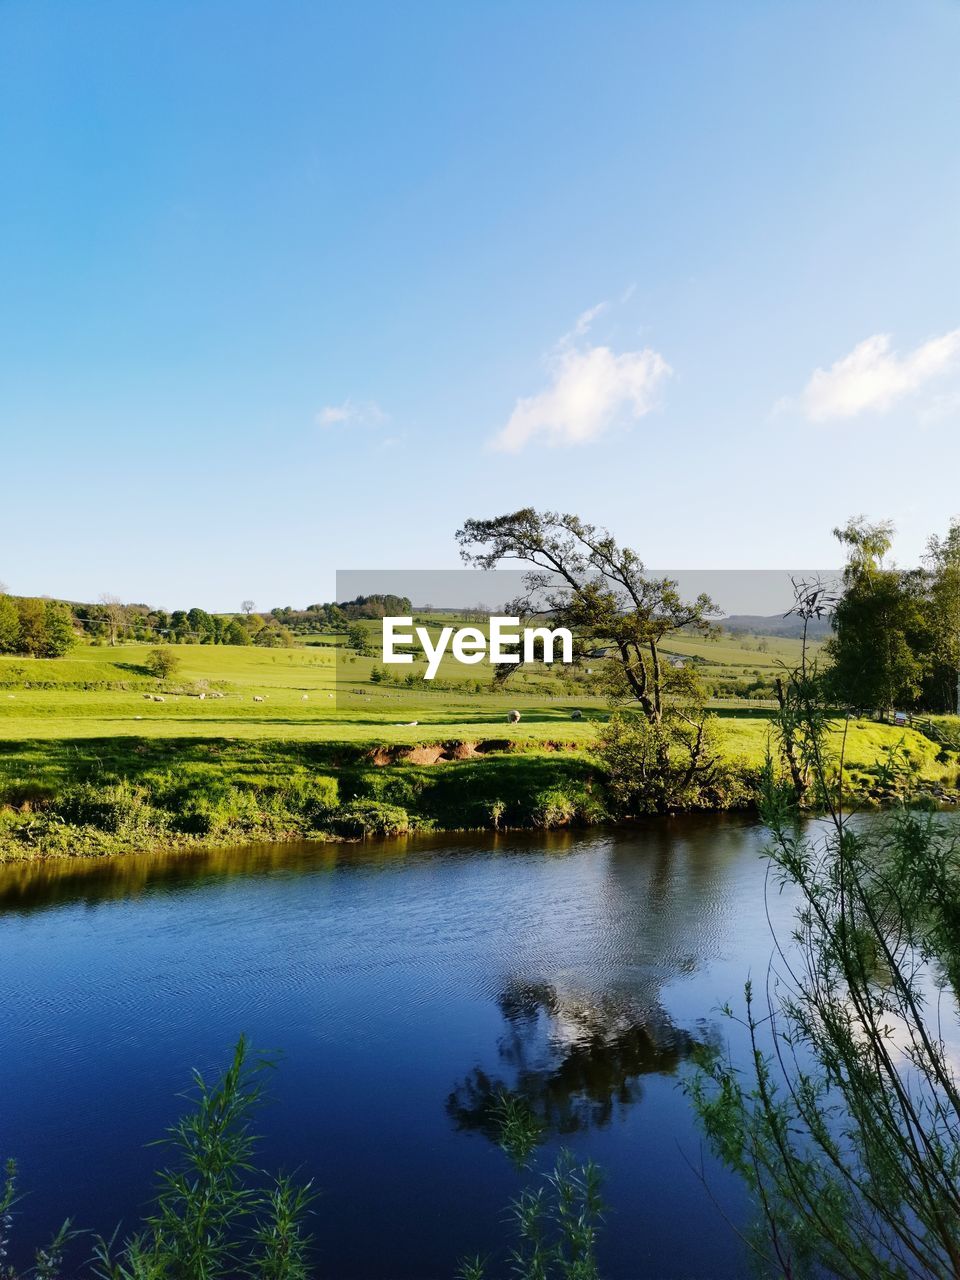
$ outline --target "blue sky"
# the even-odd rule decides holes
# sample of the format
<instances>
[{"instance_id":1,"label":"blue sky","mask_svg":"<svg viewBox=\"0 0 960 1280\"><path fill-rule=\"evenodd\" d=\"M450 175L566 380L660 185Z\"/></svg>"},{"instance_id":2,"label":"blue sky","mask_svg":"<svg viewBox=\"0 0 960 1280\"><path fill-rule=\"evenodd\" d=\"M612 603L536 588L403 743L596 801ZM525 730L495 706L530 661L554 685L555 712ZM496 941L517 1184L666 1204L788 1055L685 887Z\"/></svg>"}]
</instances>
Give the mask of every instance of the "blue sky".
<instances>
[{"instance_id":1,"label":"blue sky","mask_svg":"<svg viewBox=\"0 0 960 1280\"><path fill-rule=\"evenodd\" d=\"M1 0L0 22L0 577L13 591L92 599L104 592L170 606L301 605L332 596L336 568L450 568L458 563L452 534L463 519L533 505L572 510L611 528L655 566L730 568L836 563L830 528L856 512L897 521L899 559L909 563L960 508L960 96L960 6L953 3L462 3L359 4Z\"/></svg>"}]
</instances>

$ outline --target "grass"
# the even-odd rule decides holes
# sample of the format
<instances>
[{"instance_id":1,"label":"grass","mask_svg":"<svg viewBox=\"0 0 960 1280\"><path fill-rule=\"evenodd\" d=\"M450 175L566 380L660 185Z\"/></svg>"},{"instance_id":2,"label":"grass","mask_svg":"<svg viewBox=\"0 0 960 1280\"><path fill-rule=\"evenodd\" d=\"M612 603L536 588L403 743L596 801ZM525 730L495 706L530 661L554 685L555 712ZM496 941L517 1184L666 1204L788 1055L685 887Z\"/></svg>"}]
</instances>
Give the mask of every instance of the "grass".
<instances>
[{"instance_id":1,"label":"grass","mask_svg":"<svg viewBox=\"0 0 960 1280\"><path fill-rule=\"evenodd\" d=\"M173 679L162 684L149 675L145 666L149 644L78 648L67 658L49 660L0 656L0 741L129 737L277 738L286 740L367 743L393 742L412 743L453 736L471 740L495 734L530 744L550 740L585 744L592 735L592 723L607 716L606 704L598 687L600 663L572 678L561 669L538 668L497 693L488 691L489 667L465 667L446 657L432 686L419 681L411 690L399 683L375 684L369 679L377 659L345 652L338 663L336 647L324 636L323 642L286 649L192 645L174 647L181 666ZM729 637L722 643L685 638L671 643L670 651L697 662L722 684L776 671L778 663L792 664L799 655L798 641L769 638L770 652L759 653L752 638ZM716 704L720 710L763 710L762 705L726 699ZM522 714L519 725L507 725L507 712L515 707ZM570 719L575 708L584 715L581 723ZM161 704L147 696L156 692L166 699Z\"/></svg>"},{"instance_id":2,"label":"grass","mask_svg":"<svg viewBox=\"0 0 960 1280\"><path fill-rule=\"evenodd\" d=\"M337 652L325 639L289 649L176 645L179 670L165 683L150 675L145 664L150 645L86 646L59 660L0 657L0 804L37 812L75 787L140 789L111 792L107 832L76 846L86 853L198 839L211 843L247 837L274 839L314 832L319 810L355 806L327 825L330 831L401 829L407 815L442 828L558 823L601 813L590 746L598 724L610 714L593 676L541 668L495 693L483 668L446 663L433 686L371 683L375 658ZM867 789L886 750L899 746L926 784L957 785L957 756L921 733L860 720L846 724L846 761L850 781ZM716 700L723 756L747 775L762 766L769 737L769 710L760 703ZM681 639L672 647L689 659L734 672L734 681L762 664L769 671L796 658L797 641L769 639L767 652L758 651L756 638L728 637L721 643ZM60 852L69 845L68 834L46 829L36 848ZM92 803L86 792L61 812L65 823ZM317 786L332 788L336 801L318 799ZM512 708L521 712L519 724L507 723Z\"/></svg>"},{"instance_id":3,"label":"grass","mask_svg":"<svg viewBox=\"0 0 960 1280\"><path fill-rule=\"evenodd\" d=\"M3 757L20 756L38 767L45 756L52 773L72 772L64 766L75 757L128 755L131 745L111 747L112 739L164 740L181 753L187 740L248 744L247 759L256 759L259 744L327 745L413 745L457 739L468 742L505 738L525 751L556 743L584 750L609 712L603 699L588 689L565 692L557 679L539 675L498 693L473 691L482 668L442 667L436 687L370 683L374 658L351 655L337 666L331 643L277 650L248 647L186 645L173 648L182 665L171 680L160 683L145 670L148 645L128 644L114 648L86 646L61 659L45 660L0 656L0 740ZM725 753L754 767L763 761L768 732L767 706L724 699L713 704L722 722ZM729 669L738 655L740 673L762 663L769 671L796 658L797 641L769 638L769 653L758 653L754 637L746 647L727 642L676 640L671 648ZM918 759L930 763L939 749L920 733L857 720L849 727L848 754L857 765L870 765L885 748L902 740ZM522 713L518 725L506 721L512 708ZM570 718L577 709L584 719Z\"/></svg>"}]
</instances>

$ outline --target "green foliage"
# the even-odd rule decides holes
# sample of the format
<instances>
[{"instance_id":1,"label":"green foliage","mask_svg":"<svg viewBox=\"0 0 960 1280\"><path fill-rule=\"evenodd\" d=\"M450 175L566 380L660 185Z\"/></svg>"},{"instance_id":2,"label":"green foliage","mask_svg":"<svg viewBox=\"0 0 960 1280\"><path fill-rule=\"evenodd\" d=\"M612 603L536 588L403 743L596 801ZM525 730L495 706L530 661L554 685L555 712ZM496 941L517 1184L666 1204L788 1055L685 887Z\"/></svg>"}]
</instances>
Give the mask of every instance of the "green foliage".
<instances>
[{"instance_id":1,"label":"green foliage","mask_svg":"<svg viewBox=\"0 0 960 1280\"><path fill-rule=\"evenodd\" d=\"M13 598L0 593L0 653L17 653L39 658L61 658L77 643L71 612L67 606L59 602L29 598Z\"/></svg>"},{"instance_id":2,"label":"green foliage","mask_svg":"<svg viewBox=\"0 0 960 1280\"><path fill-rule=\"evenodd\" d=\"M773 834L769 854L774 875L797 889L800 900L793 940L777 940L779 964L770 975L762 1008L748 982L742 1019L751 1051L745 1071L717 1053L707 1057L688 1086L703 1127L717 1155L746 1181L754 1194L759 1222L753 1245L764 1273L791 1276L955 1278L960 1246L960 1085L950 1047L960 1034L960 844L937 814L900 809L864 825L845 816L836 778L825 769L820 745L823 728L816 705L805 725L815 785L828 807L826 832L806 832L796 824L797 791L791 778L778 774L772 760L765 772L762 812ZM892 788L905 763L892 758L880 782Z\"/></svg>"},{"instance_id":3,"label":"green foliage","mask_svg":"<svg viewBox=\"0 0 960 1280\"><path fill-rule=\"evenodd\" d=\"M494 1120L499 1133L499 1145L518 1168L528 1167L532 1156L545 1135L545 1128L525 1098L505 1088L500 1088L494 1106Z\"/></svg>"},{"instance_id":4,"label":"green foliage","mask_svg":"<svg viewBox=\"0 0 960 1280\"><path fill-rule=\"evenodd\" d=\"M233 645L249 645L253 643L250 627L245 625L238 619L234 618L226 624L223 634L223 643Z\"/></svg>"},{"instance_id":5,"label":"green foliage","mask_svg":"<svg viewBox=\"0 0 960 1280\"><path fill-rule=\"evenodd\" d=\"M859 710L881 710L915 705L924 679L924 651L926 647L926 615L923 577L894 570L861 571L854 574L848 570L847 582L834 614L836 633L828 643L830 692L836 701Z\"/></svg>"},{"instance_id":6,"label":"green foliage","mask_svg":"<svg viewBox=\"0 0 960 1280\"><path fill-rule=\"evenodd\" d=\"M0 653L17 653L20 631L20 620L15 600L6 594L0 593Z\"/></svg>"},{"instance_id":7,"label":"green foliage","mask_svg":"<svg viewBox=\"0 0 960 1280\"><path fill-rule=\"evenodd\" d=\"M35 1250L32 1266L20 1277L7 1261L9 1242L15 1216L15 1207L19 1200L17 1189L17 1163L12 1159L7 1159L4 1168L2 1186L0 1190L0 1273L4 1280L27 1280L28 1275L32 1280L57 1280L62 1274L65 1249L76 1233L72 1230L70 1220L66 1220L47 1245Z\"/></svg>"},{"instance_id":8,"label":"green foliage","mask_svg":"<svg viewBox=\"0 0 960 1280\"><path fill-rule=\"evenodd\" d=\"M115 784L99 785L89 782L80 783L66 789L52 806L52 812L65 822L81 826L88 825L115 836L131 836L147 830L154 819L144 790L126 781L121 781Z\"/></svg>"},{"instance_id":9,"label":"green foliage","mask_svg":"<svg viewBox=\"0 0 960 1280\"><path fill-rule=\"evenodd\" d=\"M597 734L594 751L606 771L607 788L614 811L621 814L646 814L699 806L712 807L708 792L722 777L717 757L717 723L714 717L695 719L682 714L671 714L656 722L630 712L620 712L612 716Z\"/></svg>"},{"instance_id":10,"label":"green foliage","mask_svg":"<svg viewBox=\"0 0 960 1280\"><path fill-rule=\"evenodd\" d=\"M148 653L144 661L145 666L151 674L159 680L169 680L181 668L181 658L169 648L155 648Z\"/></svg>"},{"instance_id":11,"label":"green foliage","mask_svg":"<svg viewBox=\"0 0 960 1280\"><path fill-rule=\"evenodd\" d=\"M960 694L960 523L955 522L943 539L932 537L928 544L925 569L907 571L884 567L883 559L891 545L892 525L870 526L859 519L834 532L850 550L843 590L834 612L834 635L826 647L832 666L827 673L829 694L838 702L862 710L921 707L937 711L957 711Z\"/></svg>"},{"instance_id":12,"label":"green foliage","mask_svg":"<svg viewBox=\"0 0 960 1280\"><path fill-rule=\"evenodd\" d=\"M547 829L578 824L589 825L605 821L608 815L604 805L588 786L561 785L552 786L539 791L533 796L530 811L533 825Z\"/></svg>"},{"instance_id":13,"label":"green foliage","mask_svg":"<svg viewBox=\"0 0 960 1280\"><path fill-rule=\"evenodd\" d=\"M930 579L930 661L925 686L925 703L932 708L960 713L960 520L953 520L945 538L932 537L928 543L926 561Z\"/></svg>"},{"instance_id":14,"label":"green foliage","mask_svg":"<svg viewBox=\"0 0 960 1280\"><path fill-rule=\"evenodd\" d=\"M359 623L355 623L348 628L346 635L346 645L360 655L372 653L369 630Z\"/></svg>"},{"instance_id":15,"label":"green foliage","mask_svg":"<svg viewBox=\"0 0 960 1280\"><path fill-rule=\"evenodd\" d=\"M161 1173L154 1207L141 1231L115 1250L112 1242L99 1241L96 1274L106 1280L219 1280L239 1276L269 1280L304 1280L309 1274L310 1238L304 1226L312 1197L310 1190L281 1177L264 1187L255 1180L254 1158L257 1141L250 1128L252 1116L263 1100L262 1076L270 1061L261 1059L250 1065L247 1044L241 1037L230 1066L212 1086L195 1072L196 1105L169 1131L167 1142L177 1161Z\"/></svg>"},{"instance_id":16,"label":"green foliage","mask_svg":"<svg viewBox=\"0 0 960 1280\"><path fill-rule=\"evenodd\" d=\"M516 1243L508 1255L511 1273L521 1280L600 1280L595 1250L604 1209L600 1194L600 1170L591 1160L578 1165L569 1151L562 1149L552 1169L540 1174L535 1183L524 1187L509 1207ZM518 1171L531 1171L534 1156L545 1135L544 1127L525 1098L502 1087L494 1100L493 1118L500 1146ZM487 1280L488 1260L478 1254L462 1260L457 1273L459 1280Z\"/></svg>"},{"instance_id":17,"label":"green foliage","mask_svg":"<svg viewBox=\"0 0 960 1280\"><path fill-rule=\"evenodd\" d=\"M287 779L272 792L280 812L301 815L310 828L319 828L339 805L339 783L336 777L309 773L298 773Z\"/></svg>"},{"instance_id":18,"label":"green foliage","mask_svg":"<svg viewBox=\"0 0 960 1280\"><path fill-rule=\"evenodd\" d=\"M273 1063L262 1057L251 1063L246 1039L241 1036L230 1065L212 1085L196 1072L194 1105L170 1130L165 1141L173 1162L161 1172L153 1205L137 1232L123 1241L96 1239L91 1262L82 1274L92 1280L297 1280L305 1280L316 1272L311 1264L312 1241L306 1227L313 1196L310 1184L301 1185L282 1175L263 1184L254 1163L258 1141L251 1129L252 1116L263 1101L263 1074ZM37 1251L31 1268L19 1273L6 1261L17 1196L16 1163L8 1161L0 1197L0 1274L7 1280L56 1280L63 1275L65 1249L76 1234L67 1220L47 1246Z\"/></svg>"},{"instance_id":19,"label":"green foliage","mask_svg":"<svg viewBox=\"0 0 960 1280\"><path fill-rule=\"evenodd\" d=\"M314 1241L307 1227L315 1197L311 1183L302 1184L283 1174L265 1181L256 1164L258 1140L252 1128L255 1114L264 1101L264 1075L275 1063L261 1055L252 1060L245 1037L239 1039L229 1066L211 1083L196 1071L191 1106L169 1130L162 1143L171 1157L158 1176L152 1204L136 1231L122 1240L97 1238L88 1267L70 1274L94 1280L303 1280L317 1274ZM604 1209L600 1196L600 1173L592 1162L577 1164L569 1152L562 1150L554 1165L521 1191L509 1208L516 1241L506 1257L518 1280L599 1280L596 1246ZM56 1280L63 1275L66 1248L76 1235L68 1219L46 1247L38 1250L30 1270L20 1273L6 1262L17 1197L16 1163L8 1161L0 1194L0 1272L5 1280ZM541 1125L523 1100L503 1090L496 1104L501 1146L519 1170L530 1170L534 1153L543 1135ZM461 1264L458 1274L466 1280L482 1280L488 1274L486 1261L478 1256Z\"/></svg>"},{"instance_id":20,"label":"green foliage","mask_svg":"<svg viewBox=\"0 0 960 1280\"><path fill-rule=\"evenodd\" d=\"M263 815L260 799L255 790L220 780L209 780L203 789L194 789L188 792L172 814L170 820L175 830L188 834L203 837L216 836L231 831L255 831L260 828Z\"/></svg>"},{"instance_id":21,"label":"green foliage","mask_svg":"<svg viewBox=\"0 0 960 1280\"><path fill-rule=\"evenodd\" d=\"M523 1188L509 1208L516 1242L509 1255L511 1273L521 1280L599 1280L596 1248L604 1207L600 1194L600 1171L591 1160L579 1166L569 1152L562 1151L552 1169L542 1175L536 1184ZM477 1255L461 1262L458 1272L459 1280L483 1280L489 1274L487 1260Z\"/></svg>"},{"instance_id":22,"label":"green foliage","mask_svg":"<svg viewBox=\"0 0 960 1280\"><path fill-rule=\"evenodd\" d=\"M53 601L47 601L44 610L44 634L40 656L47 658L62 658L77 642L69 609L63 604Z\"/></svg>"},{"instance_id":23,"label":"green foliage","mask_svg":"<svg viewBox=\"0 0 960 1280\"><path fill-rule=\"evenodd\" d=\"M332 828L341 835L353 837L364 836L392 836L404 834L410 830L412 825L407 811L402 807L373 800L356 799L341 806L332 817Z\"/></svg>"}]
</instances>

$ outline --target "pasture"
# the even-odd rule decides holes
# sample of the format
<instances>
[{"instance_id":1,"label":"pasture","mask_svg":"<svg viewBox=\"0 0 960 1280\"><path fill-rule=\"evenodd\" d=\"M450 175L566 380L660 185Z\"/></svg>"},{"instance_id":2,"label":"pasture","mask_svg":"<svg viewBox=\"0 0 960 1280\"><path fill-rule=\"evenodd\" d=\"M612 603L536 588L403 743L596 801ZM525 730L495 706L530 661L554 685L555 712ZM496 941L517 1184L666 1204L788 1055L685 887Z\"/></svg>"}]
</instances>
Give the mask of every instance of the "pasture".
<instances>
[{"instance_id":1,"label":"pasture","mask_svg":"<svg viewBox=\"0 0 960 1280\"><path fill-rule=\"evenodd\" d=\"M157 680L145 666L150 645L82 646L65 658L44 660L0 655L0 743L7 768L23 765L25 752L41 773L44 761L71 751L85 756L85 743L104 749L109 739L133 749L135 740L185 743L192 740L242 744L254 752L257 744L350 745L358 748L509 739L519 750L585 750L609 709L598 688L599 667L571 678L562 668L536 668L499 692L491 690L488 668L463 666L445 657L436 682L408 687L398 678L372 682L379 657L341 650L326 636L311 643L280 649L203 645L170 646L180 665L171 679ZM787 639L724 636L717 642L684 637L671 643L668 651L698 665L723 687L760 671L768 678L799 659L799 642ZM762 763L767 745L769 704L722 697L711 702L720 719L724 754L752 768ZM886 747L902 741L923 769L938 774L936 745L920 734L862 721L847 725L847 756L853 768L872 768ZM522 713L518 725L506 722L511 708Z\"/></svg>"}]
</instances>

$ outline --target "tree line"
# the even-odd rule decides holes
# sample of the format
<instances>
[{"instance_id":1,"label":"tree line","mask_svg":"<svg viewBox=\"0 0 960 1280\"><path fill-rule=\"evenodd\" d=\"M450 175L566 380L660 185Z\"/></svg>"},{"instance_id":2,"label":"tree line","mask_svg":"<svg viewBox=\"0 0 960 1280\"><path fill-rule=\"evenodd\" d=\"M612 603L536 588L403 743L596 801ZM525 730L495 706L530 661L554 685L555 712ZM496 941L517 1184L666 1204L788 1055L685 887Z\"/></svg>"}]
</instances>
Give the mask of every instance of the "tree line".
<instances>
[{"instance_id":1,"label":"tree line","mask_svg":"<svg viewBox=\"0 0 960 1280\"><path fill-rule=\"evenodd\" d=\"M12 653L44 658L60 657L69 651L76 638L74 620L68 606L60 602L29 597L16 598L0 593L0 653Z\"/></svg>"},{"instance_id":2,"label":"tree line","mask_svg":"<svg viewBox=\"0 0 960 1280\"><path fill-rule=\"evenodd\" d=\"M8 595L0 586L0 653L39 657L61 657L78 641L115 645L125 641L161 644L193 643L279 647L292 645L298 635L345 632L356 621L410 612L410 599L389 595L360 596L350 601L312 605L303 611L281 606L268 612L257 612L253 601L244 601L239 614L216 614L198 607L169 611L142 604L128 604L106 594L96 603L78 603Z\"/></svg>"},{"instance_id":3,"label":"tree line","mask_svg":"<svg viewBox=\"0 0 960 1280\"><path fill-rule=\"evenodd\" d=\"M887 562L893 545L893 525L889 522L870 524L859 517L833 532L848 553L842 586L833 608L832 634L826 645L828 664L824 674L827 696L839 704L860 711L883 711L895 708L943 713L960 711L960 520L953 521L944 537L930 537L921 567L905 570Z\"/></svg>"}]
</instances>

